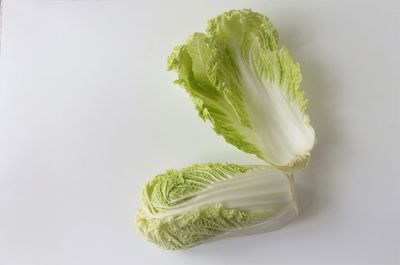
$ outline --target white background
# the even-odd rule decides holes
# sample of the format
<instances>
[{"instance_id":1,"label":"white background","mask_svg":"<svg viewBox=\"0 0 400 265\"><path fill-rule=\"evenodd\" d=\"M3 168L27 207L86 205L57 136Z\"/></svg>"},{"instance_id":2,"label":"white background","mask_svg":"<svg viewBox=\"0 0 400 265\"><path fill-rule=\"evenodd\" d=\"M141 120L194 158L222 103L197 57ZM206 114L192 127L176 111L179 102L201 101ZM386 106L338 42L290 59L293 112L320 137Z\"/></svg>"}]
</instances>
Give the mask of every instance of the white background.
<instances>
[{"instance_id":1,"label":"white background","mask_svg":"<svg viewBox=\"0 0 400 265\"><path fill-rule=\"evenodd\" d=\"M19 1L5 0L3 8L0 105L0 265L6 265L175 264L396 264L400 263L399 164L399 134L400 4L396 1L357 2L343 1L322 2L310 1L148 1L126 2L104 1ZM184 91L172 84L176 74L166 72L166 58L172 48L194 31L203 31L207 20L226 10L247 7L268 15L280 32L281 41L301 64L304 78L302 86L309 100L309 111L318 139L309 167L297 176L301 214L293 223L281 230L257 236L238 238L206 244L183 252L167 252L159 250L136 233L133 224L135 210L140 207L139 193L142 186L156 174L171 168L178 168L201 162L222 162L253 163L259 161L227 144L211 130L210 125L201 121Z\"/></svg>"}]
</instances>

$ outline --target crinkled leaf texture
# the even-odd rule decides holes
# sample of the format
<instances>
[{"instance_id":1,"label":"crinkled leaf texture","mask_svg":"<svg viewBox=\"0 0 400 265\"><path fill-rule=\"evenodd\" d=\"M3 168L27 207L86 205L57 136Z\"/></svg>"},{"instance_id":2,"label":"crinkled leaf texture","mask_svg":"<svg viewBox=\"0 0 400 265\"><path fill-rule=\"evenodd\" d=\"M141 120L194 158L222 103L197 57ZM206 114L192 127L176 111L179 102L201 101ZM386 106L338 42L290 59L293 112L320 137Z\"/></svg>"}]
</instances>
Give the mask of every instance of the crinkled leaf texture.
<instances>
[{"instance_id":1,"label":"crinkled leaf texture","mask_svg":"<svg viewBox=\"0 0 400 265\"><path fill-rule=\"evenodd\" d=\"M138 211L136 219L136 227L139 232L161 248L172 250L189 248L208 241L233 236L238 236L266 232L280 228L292 220L298 213L295 196L293 179L276 169L266 166L242 166L231 164L220 164L200 164L178 170L169 170L163 174L158 175L143 188L142 192L143 208Z\"/></svg>"},{"instance_id":2,"label":"crinkled leaf texture","mask_svg":"<svg viewBox=\"0 0 400 265\"><path fill-rule=\"evenodd\" d=\"M295 62L286 49L279 47L278 33L269 20L264 15L248 10L231 10L209 21L206 33L195 33L183 44L175 48L168 60L168 69L176 71L178 75L176 83L182 86L190 95L201 118L211 122L216 133L222 135L226 141L246 152L254 154L271 164L285 171L291 172L306 167L315 139L315 134L306 111L307 101L303 93L299 88L302 77L299 64Z\"/></svg>"}]
</instances>

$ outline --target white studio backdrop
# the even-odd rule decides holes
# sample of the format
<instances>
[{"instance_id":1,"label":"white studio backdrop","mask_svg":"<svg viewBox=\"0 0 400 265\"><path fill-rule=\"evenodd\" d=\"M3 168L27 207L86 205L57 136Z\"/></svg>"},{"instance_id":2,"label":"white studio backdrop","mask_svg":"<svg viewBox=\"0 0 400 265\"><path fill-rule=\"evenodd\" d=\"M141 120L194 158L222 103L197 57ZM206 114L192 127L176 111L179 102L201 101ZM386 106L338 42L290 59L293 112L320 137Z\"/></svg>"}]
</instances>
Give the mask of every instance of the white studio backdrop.
<instances>
[{"instance_id":1,"label":"white studio backdrop","mask_svg":"<svg viewBox=\"0 0 400 265\"><path fill-rule=\"evenodd\" d=\"M399 197L399 122L400 3L395 1L210 1L38 1L4 0L3 5L0 70L0 265L175 264L400 264ZM251 8L268 16L279 31L282 43L302 66L303 78L302 88L309 100L309 111L318 141L307 169L297 176L301 214L292 224L272 233L214 242L181 252L167 252L159 250L136 233L133 224L136 209L140 207L140 188L154 176L170 168L178 168L201 162L261 163L254 156L244 154L226 143L212 131L210 125L202 122L185 92L171 83L176 75L166 71L166 58L174 46L182 42L194 31L203 31L208 19L233 8Z\"/></svg>"}]
</instances>

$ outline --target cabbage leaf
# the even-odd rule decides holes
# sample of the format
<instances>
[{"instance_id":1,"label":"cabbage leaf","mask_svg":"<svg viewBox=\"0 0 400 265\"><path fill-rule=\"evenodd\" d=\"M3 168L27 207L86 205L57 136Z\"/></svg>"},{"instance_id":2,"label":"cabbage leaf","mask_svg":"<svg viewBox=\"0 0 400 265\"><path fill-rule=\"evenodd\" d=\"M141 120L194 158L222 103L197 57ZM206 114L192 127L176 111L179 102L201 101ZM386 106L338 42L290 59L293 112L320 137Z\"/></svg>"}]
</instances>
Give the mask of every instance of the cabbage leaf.
<instances>
[{"instance_id":1,"label":"cabbage leaf","mask_svg":"<svg viewBox=\"0 0 400 265\"><path fill-rule=\"evenodd\" d=\"M306 166L315 140L315 134L308 115L306 114L307 102L303 92L299 88L302 78L299 64L292 58L287 49L279 46L279 40L277 31L266 16L249 10L232 10L210 20L205 33L195 33L187 39L185 43L176 47L168 58L168 69L177 72L178 78L175 82L184 88L190 96L201 118L211 122L216 133L223 136L227 142L248 153L254 154L274 166L288 172L293 172Z\"/></svg>"}]
</instances>

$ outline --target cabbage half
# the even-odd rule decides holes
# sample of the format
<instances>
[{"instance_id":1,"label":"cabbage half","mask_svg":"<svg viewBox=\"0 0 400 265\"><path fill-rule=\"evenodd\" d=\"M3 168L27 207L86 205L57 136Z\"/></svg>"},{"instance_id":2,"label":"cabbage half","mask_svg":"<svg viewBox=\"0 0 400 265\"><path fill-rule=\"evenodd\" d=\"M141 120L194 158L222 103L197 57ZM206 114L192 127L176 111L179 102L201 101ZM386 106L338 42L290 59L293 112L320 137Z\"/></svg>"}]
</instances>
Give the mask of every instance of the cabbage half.
<instances>
[{"instance_id":1,"label":"cabbage half","mask_svg":"<svg viewBox=\"0 0 400 265\"><path fill-rule=\"evenodd\" d=\"M282 172L267 166L242 166L231 164L200 164L178 170L169 170L163 174L158 175L143 188L142 193L143 208L137 212L136 225L138 231L160 247L168 250L185 249L212 240L233 236L254 234L271 231L282 227L298 215L293 178L287 176Z\"/></svg>"},{"instance_id":2,"label":"cabbage half","mask_svg":"<svg viewBox=\"0 0 400 265\"><path fill-rule=\"evenodd\" d=\"M253 154L284 171L292 172L306 167L315 139L315 134L306 111L307 101L303 93L299 88L302 77L299 64L294 61L286 48L279 48L278 32L264 15L247 10L234 10L225 13L209 21L206 33L195 33L183 44L175 48L168 60L168 69L176 71L178 78L175 82L183 87L190 95L202 119L211 121L216 132L224 137L227 142L246 152Z\"/></svg>"}]
</instances>

